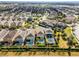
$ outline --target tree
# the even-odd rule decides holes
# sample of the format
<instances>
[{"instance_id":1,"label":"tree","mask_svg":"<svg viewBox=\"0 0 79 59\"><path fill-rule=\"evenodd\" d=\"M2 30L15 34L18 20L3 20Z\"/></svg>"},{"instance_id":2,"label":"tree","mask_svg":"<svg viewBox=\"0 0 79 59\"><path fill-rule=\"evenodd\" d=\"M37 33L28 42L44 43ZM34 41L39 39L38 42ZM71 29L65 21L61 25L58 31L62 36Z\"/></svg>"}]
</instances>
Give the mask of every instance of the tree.
<instances>
[{"instance_id":1,"label":"tree","mask_svg":"<svg viewBox=\"0 0 79 59\"><path fill-rule=\"evenodd\" d=\"M72 42L71 38L68 38L68 46L69 44L68 52L69 56L71 56L71 52L70 54L71 51L71 48L73 44L73 40Z\"/></svg>"}]
</instances>

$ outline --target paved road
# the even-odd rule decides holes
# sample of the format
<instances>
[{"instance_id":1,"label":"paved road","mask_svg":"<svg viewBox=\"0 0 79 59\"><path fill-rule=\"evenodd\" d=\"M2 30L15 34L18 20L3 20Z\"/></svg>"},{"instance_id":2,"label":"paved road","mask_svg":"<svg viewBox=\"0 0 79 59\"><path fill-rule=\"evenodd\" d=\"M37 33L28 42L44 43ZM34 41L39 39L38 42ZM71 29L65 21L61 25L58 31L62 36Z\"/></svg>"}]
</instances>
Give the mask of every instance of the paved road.
<instances>
[{"instance_id":1,"label":"paved road","mask_svg":"<svg viewBox=\"0 0 79 59\"><path fill-rule=\"evenodd\" d=\"M44 52L39 51L37 52L32 52L28 51L30 52L0 52L0 56L69 56L69 53L67 52L50 52L52 51ZM70 52L71 56L79 56L79 52L71 52L71 54Z\"/></svg>"}]
</instances>

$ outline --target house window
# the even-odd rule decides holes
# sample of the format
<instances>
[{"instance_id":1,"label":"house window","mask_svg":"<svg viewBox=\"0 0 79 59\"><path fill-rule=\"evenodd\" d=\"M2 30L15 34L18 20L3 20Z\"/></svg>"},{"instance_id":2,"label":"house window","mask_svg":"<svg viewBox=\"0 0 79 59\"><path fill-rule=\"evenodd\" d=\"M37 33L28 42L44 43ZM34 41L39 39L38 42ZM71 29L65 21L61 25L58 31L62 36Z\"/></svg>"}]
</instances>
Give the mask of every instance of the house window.
<instances>
[{"instance_id":1,"label":"house window","mask_svg":"<svg viewBox=\"0 0 79 59\"><path fill-rule=\"evenodd\" d=\"M46 34L47 39L48 38L52 38L52 34Z\"/></svg>"},{"instance_id":2,"label":"house window","mask_svg":"<svg viewBox=\"0 0 79 59\"><path fill-rule=\"evenodd\" d=\"M37 41L39 42L43 42L44 40L45 39L41 37L37 37Z\"/></svg>"},{"instance_id":3,"label":"house window","mask_svg":"<svg viewBox=\"0 0 79 59\"><path fill-rule=\"evenodd\" d=\"M33 44L33 39L25 39L25 44Z\"/></svg>"}]
</instances>

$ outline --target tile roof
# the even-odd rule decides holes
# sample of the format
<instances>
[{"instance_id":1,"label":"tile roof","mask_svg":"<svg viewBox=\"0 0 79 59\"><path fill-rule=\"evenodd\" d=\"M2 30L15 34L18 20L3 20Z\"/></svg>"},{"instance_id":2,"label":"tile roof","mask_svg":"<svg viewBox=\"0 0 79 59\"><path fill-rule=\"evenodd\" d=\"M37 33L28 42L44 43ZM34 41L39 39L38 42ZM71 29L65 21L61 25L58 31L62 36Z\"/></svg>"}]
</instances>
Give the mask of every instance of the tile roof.
<instances>
[{"instance_id":1,"label":"tile roof","mask_svg":"<svg viewBox=\"0 0 79 59\"><path fill-rule=\"evenodd\" d=\"M9 30L9 33L2 39L5 41L12 41L12 40L15 35L17 31L18 30Z\"/></svg>"},{"instance_id":2,"label":"tile roof","mask_svg":"<svg viewBox=\"0 0 79 59\"><path fill-rule=\"evenodd\" d=\"M3 41L3 38L10 32L8 30L4 29L0 32L0 41Z\"/></svg>"}]
</instances>

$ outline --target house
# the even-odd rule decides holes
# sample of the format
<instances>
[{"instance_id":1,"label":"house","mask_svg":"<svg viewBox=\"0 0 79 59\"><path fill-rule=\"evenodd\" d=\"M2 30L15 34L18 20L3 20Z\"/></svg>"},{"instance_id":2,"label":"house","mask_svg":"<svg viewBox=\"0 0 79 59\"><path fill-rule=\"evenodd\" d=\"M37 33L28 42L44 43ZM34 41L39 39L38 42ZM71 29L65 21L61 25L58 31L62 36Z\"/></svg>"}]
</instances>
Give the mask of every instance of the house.
<instances>
[{"instance_id":1,"label":"house","mask_svg":"<svg viewBox=\"0 0 79 59\"><path fill-rule=\"evenodd\" d=\"M11 28L15 28L16 26L16 22L12 21L10 22L9 20L9 27Z\"/></svg>"},{"instance_id":2,"label":"house","mask_svg":"<svg viewBox=\"0 0 79 59\"><path fill-rule=\"evenodd\" d=\"M24 30L18 30L14 37L13 36L12 42L13 40L13 45L20 45L20 46L24 45L24 41L26 33L26 31Z\"/></svg>"},{"instance_id":3,"label":"house","mask_svg":"<svg viewBox=\"0 0 79 59\"><path fill-rule=\"evenodd\" d=\"M11 45L12 45L12 40L15 35L17 31L18 30L9 30L8 34L3 38L3 41L7 43L4 44L8 46Z\"/></svg>"},{"instance_id":4,"label":"house","mask_svg":"<svg viewBox=\"0 0 79 59\"><path fill-rule=\"evenodd\" d=\"M29 9L27 13L26 11L26 15L27 17L32 15L31 14L30 10Z\"/></svg>"},{"instance_id":5,"label":"house","mask_svg":"<svg viewBox=\"0 0 79 59\"><path fill-rule=\"evenodd\" d=\"M44 32L43 28L37 28L35 29L36 41L36 45L40 47L41 46L45 46L45 43Z\"/></svg>"},{"instance_id":6,"label":"house","mask_svg":"<svg viewBox=\"0 0 79 59\"><path fill-rule=\"evenodd\" d=\"M9 23L6 21L3 26L4 27L9 27Z\"/></svg>"},{"instance_id":7,"label":"house","mask_svg":"<svg viewBox=\"0 0 79 59\"><path fill-rule=\"evenodd\" d=\"M17 45L18 47L18 45L21 46L22 46L23 42L23 39L20 35L16 37L15 40L14 42L13 40L13 45Z\"/></svg>"},{"instance_id":8,"label":"house","mask_svg":"<svg viewBox=\"0 0 79 59\"><path fill-rule=\"evenodd\" d=\"M54 38L53 31L50 29L46 29L45 32L46 43L49 44L55 44L55 39Z\"/></svg>"},{"instance_id":9,"label":"house","mask_svg":"<svg viewBox=\"0 0 79 59\"><path fill-rule=\"evenodd\" d=\"M0 30L2 26L1 20L0 23Z\"/></svg>"},{"instance_id":10,"label":"house","mask_svg":"<svg viewBox=\"0 0 79 59\"><path fill-rule=\"evenodd\" d=\"M66 18L66 22L74 22L74 21L76 18L72 15L66 15L65 20Z\"/></svg>"},{"instance_id":11,"label":"house","mask_svg":"<svg viewBox=\"0 0 79 59\"><path fill-rule=\"evenodd\" d=\"M9 30L5 29L2 29L0 32L0 45L4 45L5 45L4 41L4 37L9 33ZM2 43L3 43L4 44L2 44Z\"/></svg>"},{"instance_id":12,"label":"house","mask_svg":"<svg viewBox=\"0 0 79 59\"><path fill-rule=\"evenodd\" d=\"M23 23L21 21L17 21L16 27L17 26L19 27L22 26Z\"/></svg>"},{"instance_id":13,"label":"house","mask_svg":"<svg viewBox=\"0 0 79 59\"><path fill-rule=\"evenodd\" d=\"M3 27L6 22L6 20L2 20L4 21L1 21L1 25L2 23Z\"/></svg>"},{"instance_id":14,"label":"house","mask_svg":"<svg viewBox=\"0 0 79 59\"><path fill-rule=\"evenodd\" d=\"M24 43L26 44L24 45L27 45L29 47L33 47L35 43L35 30L33 29L27 29L27 32Z\"/></svg>"}]
</instances>

